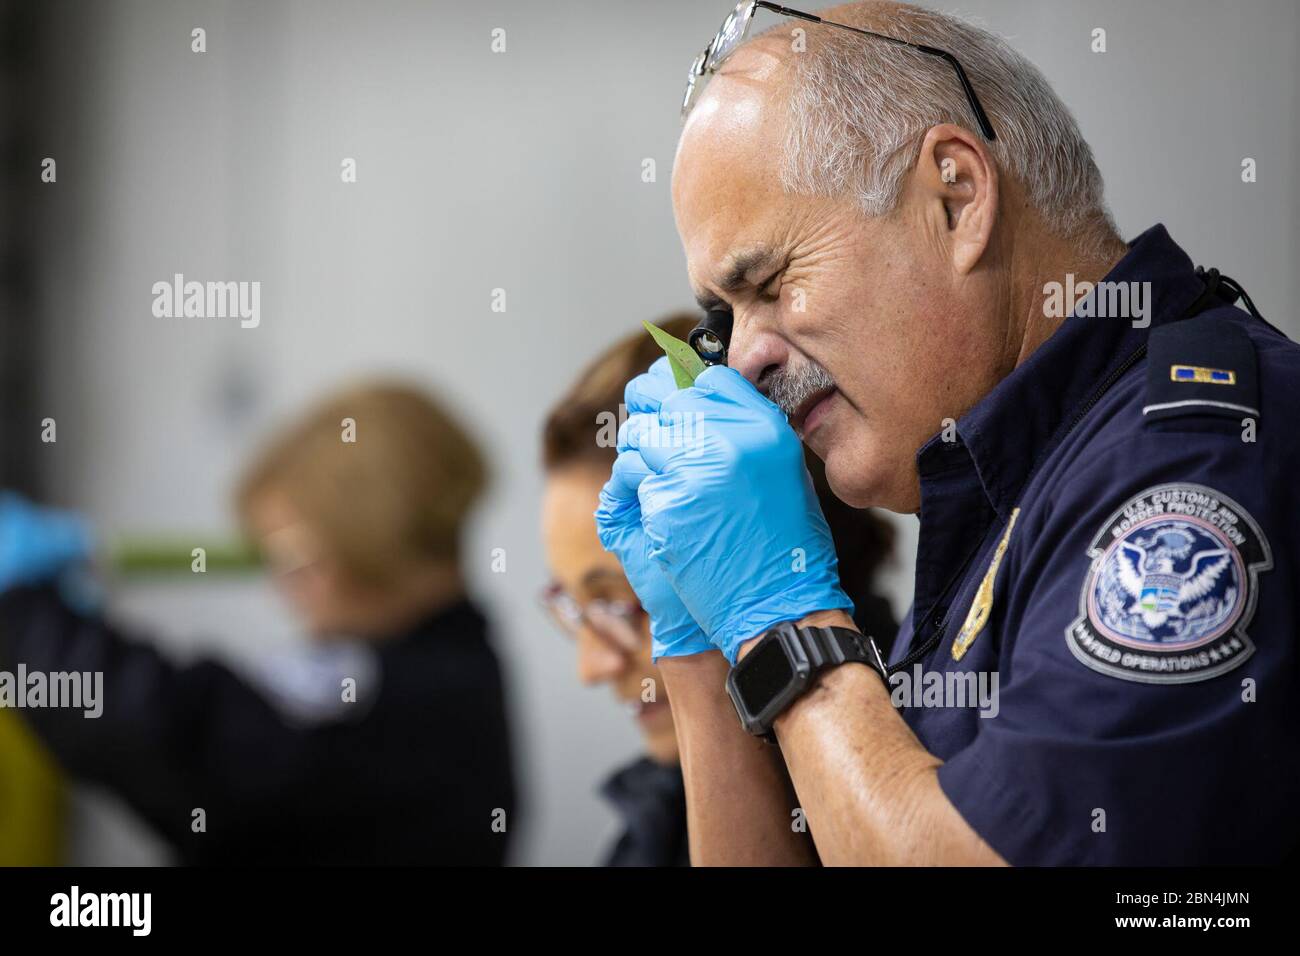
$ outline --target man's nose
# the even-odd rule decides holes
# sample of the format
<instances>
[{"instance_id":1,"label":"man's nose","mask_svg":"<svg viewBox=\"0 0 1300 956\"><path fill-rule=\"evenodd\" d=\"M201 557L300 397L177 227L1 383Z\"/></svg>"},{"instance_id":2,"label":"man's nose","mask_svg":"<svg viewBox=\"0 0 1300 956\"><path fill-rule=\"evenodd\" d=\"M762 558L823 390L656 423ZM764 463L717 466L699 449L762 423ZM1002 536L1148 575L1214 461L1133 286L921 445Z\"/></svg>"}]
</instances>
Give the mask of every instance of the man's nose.
<instances>
[{"instance_id":1,"label":"man's nose","mask_svg":"<svg viewBox=\"0 0 1300 956\"><path fill-rule=\"evenodd\" d=\"M591 627L585 625L580 631L577 638L577 668L580 682L588 686L607 682L621 675L627 664L626 655L613 648L608 641L595 633Z\"/></svg>"},{"instance_id":2,"label":"man's nose","mask_svg":"<svg viewBox=\"0 0 1300 956\"><path fill-rule=\"evenodd\" d=\"M783 366L789 358L789 350L783 339L774 332L738 318L734 324L727 364L762 390L760 383L764 371L770 368Z\"/></svg>"}]
</instances>

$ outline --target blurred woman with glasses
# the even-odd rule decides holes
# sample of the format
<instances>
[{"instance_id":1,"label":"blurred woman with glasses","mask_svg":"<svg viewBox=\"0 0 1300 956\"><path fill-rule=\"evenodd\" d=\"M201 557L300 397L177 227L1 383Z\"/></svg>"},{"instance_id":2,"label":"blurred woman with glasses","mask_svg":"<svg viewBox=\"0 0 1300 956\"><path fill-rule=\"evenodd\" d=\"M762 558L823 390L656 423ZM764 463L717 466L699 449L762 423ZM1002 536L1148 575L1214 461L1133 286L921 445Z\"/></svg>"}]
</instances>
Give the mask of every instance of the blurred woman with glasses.
<instances>
[{"instance_id":1,"label":"blurred woman with glasses","mask_svg":"<svg viewBox=\"0 0 1300 956\"><path fill-rule=\"evenodd\" d=\"M649 621L615 556L605 551L598 540L594 517L598 497L617 455L611 436L619 421L625 383L648 368L662 353L649 335L639 329L593 360L549 414L543 429L543 462L546 478L542 509L543 544L553 580L543 592L542 602L563 631L575 641L578 677L585 685L608 684L636 721L644 742L645 753L610 777L601 790L622 818L625 829L602 861L609 866L671 866L688 864L684 792L671 710L652 657ZM892 528L870 513L847 507L828 492L818 459L807 456L839 554L841 579L857 608L856 620L885 650L897 629L887 601L872 591L875 575L892 548ZM698 316L674 315L657 324L683 341L698 322Z\"/></svg>"}]
</instances>

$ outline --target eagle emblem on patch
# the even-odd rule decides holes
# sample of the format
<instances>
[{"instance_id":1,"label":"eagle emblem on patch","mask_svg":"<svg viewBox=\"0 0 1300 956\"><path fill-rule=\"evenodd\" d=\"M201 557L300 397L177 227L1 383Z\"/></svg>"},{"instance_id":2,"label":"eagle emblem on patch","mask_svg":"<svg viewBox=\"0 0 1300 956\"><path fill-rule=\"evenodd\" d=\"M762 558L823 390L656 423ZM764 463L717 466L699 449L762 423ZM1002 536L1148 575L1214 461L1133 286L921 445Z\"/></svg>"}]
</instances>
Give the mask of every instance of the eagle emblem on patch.
<instances>
[{"instance_id":1,"label":"eagle emblem on patch","mask_svg":"<svg viewBox=\"0 0 1300 956\"><path fill-rule=\"evenodd\" d=\"M1069 649L1083 664L1108 675L1145 683L1185 683L1213 678L1236 667L1250 657L1255 648L1245 630L1253 615L1257 597L1257 575L1273 566L1268 542L1253 518L1232 499L1206 486L1173 482L1150 488L1131 498L1110 517L1089 547L1090 567L1080 596L1079 615L1065 631Z\"/></svg>"}]
</instances>

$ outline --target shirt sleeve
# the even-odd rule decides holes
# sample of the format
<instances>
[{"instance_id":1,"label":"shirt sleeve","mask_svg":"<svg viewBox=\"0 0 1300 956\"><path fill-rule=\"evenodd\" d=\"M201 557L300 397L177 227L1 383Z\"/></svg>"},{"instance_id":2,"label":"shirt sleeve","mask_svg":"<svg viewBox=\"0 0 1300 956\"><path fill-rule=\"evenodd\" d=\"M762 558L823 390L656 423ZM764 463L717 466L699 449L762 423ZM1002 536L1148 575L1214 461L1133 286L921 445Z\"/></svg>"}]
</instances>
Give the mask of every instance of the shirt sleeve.
<instances>
[{"instance_id":1,"label":"shirt sleeve","mask_svg":"<svg viewBox=\"0 0 1300 956\"><path fill-rule=\"evenodd\" d=\"M1035 510L1016 528L993 609L1000 639L998 713L981 721L974 740L939 768L940 786L968 823L1005 859L1016 865L1178 865L1279 862L1295 850L1300 838L1294 807L1299 796L1295 581L1300 579L1293 563L1296 504L1278 492L1296 487L1280 457L1242 442L1238 430L1200 429L1191 422L1171 431L1146 430L1088 454L1086 463L1060 481L1049 505ZM1215 613L1236 621L1223 633L1242 635L1252 650L1228 667L1194 667L1202 658L1186 658L1187 671L1169 672L1099 667L1072 647L1067 633L1083 619L1128 620L1150 605L1156 633L1204 624ZM1250 563L1249 540L1231 542L1236 578L1217 577L1208 593L1193 577L1219 560L1209 534L1192 542L1160 536L1180 526L1155 520L1136 531L1112 532L1144 514L1131 504L1153 488L1198 487L1221 495L1261 533L1270 561ZM1095 545L1118 538L1150 546L1149 557L1122 583L1118 556ZM1088 598L1106 561L1112 563L1108 611L1089 609ZM1141 577L1144 569L1164 570L1184 583L1169 585ZM1123 662L1141 661L1142 640L1134 640L1135 655ZM1200 620L1167 624L1169 615Z\"/></svg>"},{"instance_id":2,"label":"shirt sleeve","mask_svg":"<svg viewBox=\"0 0 1300 956\"><path fill-rule=\"evenodd\" d=\"M277 816L307 804L331 755L356 729L347 722L310 723L293 719L272 704L268 696L228 668L211 660L178 667L147 643L129 639L98 617L77 615L60 600L53 588L24 588L0 595L0 668L47 674L95 675L100 684L96 698L80 708L43 706L18 711L67 771L114 790L174 845L184 849L199 841L191 826L198 808L234 838L273 825Z\"/></svg>"}]
</instances>

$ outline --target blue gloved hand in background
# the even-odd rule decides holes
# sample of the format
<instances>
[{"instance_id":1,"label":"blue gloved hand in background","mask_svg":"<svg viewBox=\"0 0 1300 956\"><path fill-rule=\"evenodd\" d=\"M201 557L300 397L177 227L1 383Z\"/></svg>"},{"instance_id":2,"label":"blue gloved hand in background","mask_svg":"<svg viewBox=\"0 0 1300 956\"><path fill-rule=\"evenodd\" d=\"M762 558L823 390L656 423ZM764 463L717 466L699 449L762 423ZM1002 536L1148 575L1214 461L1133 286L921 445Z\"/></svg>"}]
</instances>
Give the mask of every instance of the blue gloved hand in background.
<instances>
[{"instance_id":1,"label":"blue gloved hand in background","mask_svg":"<svg viewBox=\"0 0 1300 956\"><path fill-rule=\"evenodd\" d=\"M630 449L620 454L609 484L620 489L638 487L640 519L649 545L648 557L663 570L679 598L715 645L734 663L741 644L783 621L796 620L816 611L854 607L840 586L833 542L804 461L802 444L781 410L735 370L720 366L704 370L693 386L665 396L658 411L631 415L621 431L620 446Z\"/></svg>"},{"instance_id":2,"label":"blue gloved hand in background","mask_svg":"<svg viewBox=\"0 0 1300 956\"><path fill-rule=\"evenodd\" d=\"M93 539L88 526L80 517L70 512L38 507L15 493L4 491L0 493L0 591L20 586L37 584L53 580L69 569L86 561L91 556Z\"/></svg>"},{"instance_id":3,"label":"blue gloved hand in background","mask_svg":"<svg viewBox=\"0 0 1300 956\"><path fill-rule=\"evenodd\" d=\"M602 490L598 509L595 514L599 536L603 546L619 558L628 579L650 619L653 657L682 656L709 651L714 649L696 621L686 609L660 567L650 560L648 543L643 528L637 490L641 480L649 475L637 451L624 450L620 444L620 455L610 479ZM656 414L664 398L677 391L666 357L657 360L648 372L633 379L625 389L625 401L629 414Z\"/></svg>"}]
</instances>

